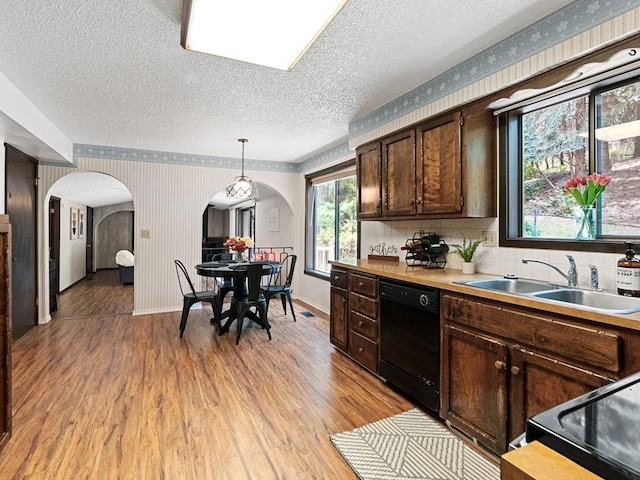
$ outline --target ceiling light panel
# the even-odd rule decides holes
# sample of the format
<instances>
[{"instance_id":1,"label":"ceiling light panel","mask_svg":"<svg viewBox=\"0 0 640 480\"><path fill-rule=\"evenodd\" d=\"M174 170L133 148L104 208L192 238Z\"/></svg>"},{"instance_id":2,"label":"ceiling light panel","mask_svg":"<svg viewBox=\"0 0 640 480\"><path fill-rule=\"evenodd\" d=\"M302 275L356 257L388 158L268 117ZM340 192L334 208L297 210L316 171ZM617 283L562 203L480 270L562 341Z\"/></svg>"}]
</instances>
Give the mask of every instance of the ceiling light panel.
<instances>
[{"instance_id":1,"label":"ceiling light panel","mask_svg":"<svg viewBox=\"0 0 640 480\"><path fill-rule=\"evenodd\" d=\"M284 70L291 70L296 63L345 4L347 0L317 0L311 1L289 0L240 0L236 1L208 0L186 0L185 13L182 30L182 45L185 49L234 59Z\"/></svg>"}]
</instances>

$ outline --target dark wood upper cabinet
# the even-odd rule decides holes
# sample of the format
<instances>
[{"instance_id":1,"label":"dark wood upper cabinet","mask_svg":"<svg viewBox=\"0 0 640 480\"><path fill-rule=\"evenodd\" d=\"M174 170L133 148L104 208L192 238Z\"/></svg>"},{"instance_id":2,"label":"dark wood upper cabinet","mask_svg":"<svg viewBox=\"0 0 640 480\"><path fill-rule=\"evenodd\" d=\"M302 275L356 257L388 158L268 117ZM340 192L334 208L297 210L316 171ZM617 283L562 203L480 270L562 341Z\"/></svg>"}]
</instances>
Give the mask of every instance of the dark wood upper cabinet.
<instances>
[{"instance_id":1,"label":"dark wood upper cabinet","mask_svg":"<svg viewBox=\"0 0 640 480\"><path fill-rule=\"evenodd\" d=\"M416 211L416 157L415 130L411 129L401 132L382 141L382 187L383 191L382 206L382 212L384 216L391 216L414 215Z\"/></svg>"},{"instance_id":2,"label":"dark wood upper cabinet","mask_svg":"<svg viewBox=\"0 0 640 480\"><path fill-rule=\"evenodd\" d=\"M361 220L437 218L496 217L496 157L495 146L496 124L492 114L485 105L473 104L460 111L450 112L397 132L357 149L359 203L357 217ZM381 164L381 169L376 177L376 167Z\"/></svg>"},{"instance_id":3,"label":"dark wood upper cabinet","mask_svg":"<svg viewBox=\"0 0 640 480\"><path fill-rule=\"evenodd\" d=\"M419 158L417 172L417 185L419 213L426 214L461 214L463 204L462 186L461 125L461 114L457 112L452 115L440 118L434 122L428 122L416 128L418 141L417 148Z\"/></svg>"},{"instance_id":4,"label":"dark wood upper cabinet","mask_svg":"<svg viewBox=\"0 0 640 480\"><path fill-rule=\"evenodd\" d=\"M357 192L358 202L358 216L360 219L369 218L377 218L382 214L381 205L381 147L379 142L357 149L356 155L358 186Z\"/></svg>"}]
</instances>

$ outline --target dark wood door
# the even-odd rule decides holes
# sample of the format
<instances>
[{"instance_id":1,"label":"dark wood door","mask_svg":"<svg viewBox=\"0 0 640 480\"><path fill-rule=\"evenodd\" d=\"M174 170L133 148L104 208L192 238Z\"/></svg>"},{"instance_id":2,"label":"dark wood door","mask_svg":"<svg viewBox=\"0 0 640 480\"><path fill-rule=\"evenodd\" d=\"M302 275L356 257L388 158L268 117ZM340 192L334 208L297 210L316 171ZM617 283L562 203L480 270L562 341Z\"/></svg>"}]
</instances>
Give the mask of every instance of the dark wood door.
<instances>
[{"instance_id":1,"label":"dark wood door","mask_svg":"<svg viewBox=\"0 0 640 480\"><path fill-rule=\"evenodd\" d=\"M509 442L524 431L527 418L605 385L613 380L590 371L558 361L554 359L516 347L511 347L511 364L509 370L512 397L510 402L509 427Z\"/></svg>"},{"instance_id":2,"label":"dark wood door","mask_svg":"<svg viewBox=\"0 0 640 480\"><path fill-rule=\"evenodd\" d=\"M60 198L51 196L49 203L49 244L50 248L49 283L49 290L50 306L49 313L55 312L58 308L57 301L59 290L60 256Z\"/></svg>"},{"instance_id":3,"label":"dark wood door","mask_svg":"<svg viewBox=\"0 0 640 480\"><path fill-rule=\"evenodd\" d=\"M461 430L485 445L498 454L506 450L507 410L508 393L506 367L508 363L508 349L507 345L495 339L466 331L446 324L443 333L441 378L442 376L442 405L440 415Z\"/></svg>"},{"instance_id":4,"label":"dark wood door","mask_svg":"<svg viewBox=\"0 0 640 480\"><path fill-rule=\"evenodd\" d=\"M11 356L12 350L11 327L11 277L10 273L11 257L11 227L9 223L8 215L0 215L0 451L5 446L11 436L12 422L12 387Z\"/></svg>"},{"instance_id":5,"label":"dark wood door","mask_svg":"<svg viewBox=\"0 0 640 480\"><path fill-rule=\"evenodd\" d=\"M393 216L414 215L416 211L416 181L415 130L411 129L392 136L382 142L382 160L383 216Z\"/></svg>"},{"instance_id":6,"label":"dark wood door","mask_svg":"<svg viewBox=\"0 0 640 480\"><path fill-rule=\"evenodd\" d=\"M421 125L417 130L419 157L417 171L418 212L426 214L447 213L460 213L462 209L462 168L461 145L461 116L459 112Z\"/></svg>"},{"instance_id":7,"label":"dark wood door","mask_svg":"<svg viewBox=\"0 0 640 480\"><path fill-rule=\"evenodd\" d=\"M12 228L12 242L13 246L12 263L12 330L13 338L17 339L23 335L37 323L37 269L36 220L37 216L36 207L36 193L37 161L5 143L6 157L6 211L9 215Z\"/></svg>"},{"instance_id":8,"label":"dark wood door","mask_svg":"<svg viewBox=\"0 0 640 480\"><path fill-rule=\"evenodd\" d=\"M358 218L375 218L381 216L381 148L379 143L375 143L361 148L356 151L356 158L358 185Z\"/></svg>"},{"instance_id":9,"label":"dark wood door","mask_svg":"<svg viewBox=\"0 0 640 480\"><path fill-rule=\"evenodd\" d=\"M94 256L93 251L93 231L94 229L93 208L87 206L86 211L85 229L86 231L86 275L92 274L94 270L94 264L93 260Z\"/></svg>"}]
</instances>

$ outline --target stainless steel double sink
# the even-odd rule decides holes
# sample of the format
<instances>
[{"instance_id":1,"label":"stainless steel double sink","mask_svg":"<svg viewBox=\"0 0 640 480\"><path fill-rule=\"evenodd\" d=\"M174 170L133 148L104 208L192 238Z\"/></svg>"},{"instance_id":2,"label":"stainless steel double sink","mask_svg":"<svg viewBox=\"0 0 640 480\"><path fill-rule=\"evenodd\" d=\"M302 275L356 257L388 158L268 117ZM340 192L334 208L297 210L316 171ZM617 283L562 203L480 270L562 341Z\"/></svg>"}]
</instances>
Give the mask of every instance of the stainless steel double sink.
<instances>
[{"instance_id":1,"label":"stainless steel double sink","mask_svg":"<svg viewBox=\"0 0 640 480\"><path fill-rule=\"evenodd\" d=\"M524 279L503 277L503 278L464 281L454 282L482 289L500 291L507 293L542 299L566 305L568 304L577 305L591 310L616 314L628 314L640 312L640 298L622 296L601 291L562 287L539 281Z\"/></svg>"}]
</instances>

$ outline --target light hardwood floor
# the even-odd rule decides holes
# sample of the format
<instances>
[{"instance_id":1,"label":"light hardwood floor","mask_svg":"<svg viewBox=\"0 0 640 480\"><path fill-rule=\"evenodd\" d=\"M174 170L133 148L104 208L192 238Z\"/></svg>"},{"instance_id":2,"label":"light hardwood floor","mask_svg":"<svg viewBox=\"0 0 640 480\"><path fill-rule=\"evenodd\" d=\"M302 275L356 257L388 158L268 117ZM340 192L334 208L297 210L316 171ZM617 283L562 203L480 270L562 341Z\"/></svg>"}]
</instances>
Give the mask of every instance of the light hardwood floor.
<instances>
[{"instance_id":1,"label":"light hardwood floor","mask_svg":"<svg viewBox=\"0 0 640 480\"><path fill-rule=\"evenodd\" d=\"M336 351L329 341L327 316L318 312L310 319L300 313L311 308L296 302L297 322L284 315L278 300L272 301L269 312L273 341L268 341L266 333L255 325L245 330L237 347L234 335L218 336L209 322L210 310L192 310L183 339L178 338L179 312L153 315L131 316L133 287L119 285L116 271L106 271L71 287L60 296L60 309L48 325L37 326L13 344L13 436L0 455L0 479L357 479L328 438L330 434L351 429L412 408L413 404Z\"/></svg>"}]
</instances>

